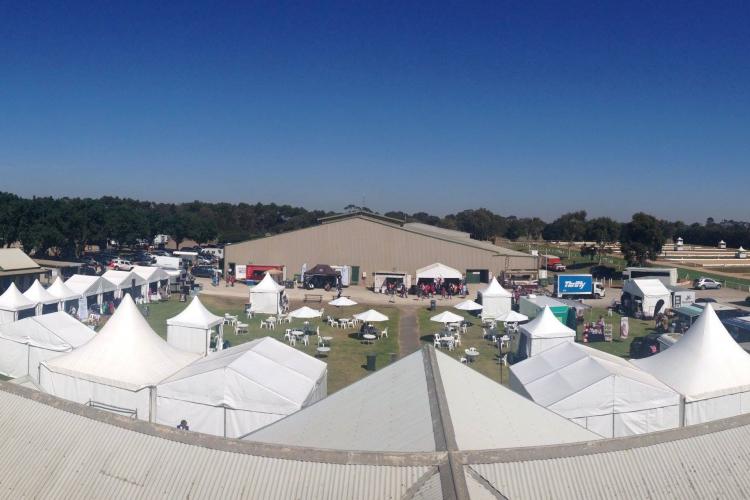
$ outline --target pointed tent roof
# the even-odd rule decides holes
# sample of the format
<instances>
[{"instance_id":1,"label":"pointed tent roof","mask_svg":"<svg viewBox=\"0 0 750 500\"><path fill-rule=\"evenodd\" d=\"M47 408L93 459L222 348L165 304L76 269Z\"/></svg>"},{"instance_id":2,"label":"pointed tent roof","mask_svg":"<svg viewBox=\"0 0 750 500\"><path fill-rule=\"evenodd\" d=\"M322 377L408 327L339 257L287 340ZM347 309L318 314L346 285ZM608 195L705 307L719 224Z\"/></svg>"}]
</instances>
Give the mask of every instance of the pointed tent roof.
<instances>
[{"instance_id":1,"label":"pointed tent roof","mask_svg":"<svg viewBox=\"0 0 750 500\"><path fill-rule=\"evenodd\" d=\"M449 279L460 279L463 277L460 271L457 270L441 263L435 263L416 270L417 279L423 278L428 279L434 279L438 278Z\"/></svg>"},{"instance_id":2,"label":"pointed tent roof","mask_svg":"<svg viewBox=\"0 0 750 500\"><path fill-rule=\"evenodd\" d=\"M464 317L447 310L432 317L429 319L434 322L445 323L454 323L459 322L464 320Z\"/></svg>"},{"instance_id":3,"label":"pointed tent roof","mask_svg":"<svg viewBox=\"0 0 750 500\"><path fill-rule=\"evenodd\" d=\"M135 280L135 285L138 286L145 284L146 280L138 274L132 271L108 270L101 277L115 285L117 289L124 288L129 288L131 285L133 280Z\"/></svg>"},{"instance_id":4,"label":"pointed tent roof","mask_svg":"<svg viewBox=\"0 0 750 500\"><path fill-rule=\"evenodd\" d=\"M116 288L113 283L98 276L83 275L77 274L72 276L65 281L66 286L75 292L83 296L89 296L114 291Z\"/></svg>"},{"instance_id":5,"label":"pointed tent roof","mask_svg":"<svg viewBox=\"0 0 750 500\"><path fill-rule=\"evenodd\" d=\"M131 297L126 294L118 308L99 333L91 341L70 353L44 362L51 371L65 374L75 377L109 384L130 390L137 390L145 386L154 385L196 360L200 355L179 350L167 343L153 331L141 314Z\"/></svg>"},{"instance_id":6,"label":"pointed tent roof","mask_svg":"<svg viewBox=\"0 0 750 500\"><path fill-rule=\"evenodd\" d=\"M485 289L480 292L483 297L506 297L511 298L512 294L501 286L497 279L493 278L490 283Z\"/></svg>"},{"instance_id":7,"label":"pointed tent roof","mask_svg":"<svg viewBox=\"0 0 750 500\"><path fill-rule=\"evenodd\" d=\"M345 296L340 297L328 302L328 304L338 307L346 307L350 306L357 305L357 302Z\"/></svg>"},{"instance_id":8,"label":"pointed tent roof","mask_svg":"<svg viewBox=\"0 0 750 500\"><path fill-rule=\"evenodd\" d=\"M366 310L368 311L353 315L355 318L360 320L364 322L375 322L388 321L389 318L385 315L373 309Z\"/></svg>"},{"instance_id":9,"label":"pointed tent roof","mask_svg":"<svg viewBox=\"0 0 750 500\"><path fill-rule=\"evenodd\" d=\"M528 323L520 326L520 329L533 338L558 338L575 336L576 332L562 323L558 319L551 310L549 306L545 306L541 314Z\"/></svg>"},{"instance_id":10,"label":"pointed tent roof","mask_svg":"<svg viewBox=\"0 0 750 500\"><path fill-rule=\"evenodd\" d=\"M148 283L158 282L159 281L168 279L169 275L163 269L159 267L145 266L134 266L132 271L139 276Z\"/></svg>"},{"instance_id":11,"label":"pointed tent roof","mask_svg":"<svg viewBox=\"0 0 750 500\"><path fill-rule=\"evenodd\" d=\"M304 409L245 437L248 440L299 446L346 450L407 452L412 451L433 451L449 449L467 450L548 445L598 439L597 435L534 403L428 345L420 350Z\"/></svg>"},{"instance_id":12,"label":"pointed tent roof","mask_svg":"<svg viewBox=\"0 0 750 500\"><path fill-rule=\"evenodd\" d=\"M171 318L167 319L167 325L172 326L181 326L191 328L208 329L223 323L225 319L212 313L203 305L198 296L195 296L188 306L177 315Z\"/></svg>"},{"instance_id":13,"label":"pointed tent roof","mask_svg":"<svg viewBox=\"0 0 750 500\"><path fill-rule=\"evenodd\" d=\"M269 337L263 337L207 356L184 368L159 384L158 392L160 396L179 398L214 406L224 404L232 408L247 409L247 402L252 402L254 410L278 413L281 408L289 412L296 411L305 405L321 379L327 373L327 364L311 356ZM210 385L195 384L196 378L221 371L221 377L210 377ZM195 387L204 387L204 392L197 391Z\"/></svg>"},{"instance_id":14,"label":"pointed tent roof","mask_svg":"<svg viewBox=\"0 0 750 500\"><path fill-rule=\"evenodd\" d=\"M311 308L307 306L302 307L297 309L290 312L289 316L293 318L308 319L319 317L322 315L320 310L316 310Z\"/></svg>"},{"instance_id":15,"label":"pointed tent roof","mask_svg":"<svg viewBox=\"0 0 750 500\"><path fill-rule=\"evenodd\" d=\"M79 298L81 294L74 291L63 282L62 278L58 276L50 287L47 288L47 292L56 297L59 301L71 300Z\"/></svg>"},{"instance_id":16,"label":"pointed tent roof","mask_svg":"<svg viewBox=\"0 0 750 500\"><path fill-rule=\"evenodd\" d=\"M256 285L250 289L250 293L278 293L284 290L284 286L280 285L274 280L270 274L266 273L261 281Z\"/></svg>"},{"instance_id":17,"label":"pointed tent roof","mask_svg":"<svg viewBox=\"0 0 750 500\"><path fill-rule=\"evenodd\" d=\"M55 312L53 313L30 317L14 322L0 325L0 336L50 350L65 351L82 345L89 341L95 336L95 332L65 312Z\"/></svg>"},{"instance_id":18,"label":"pointed tent roof","mask_svg":"<svg viewBox=\"0 0 750 500\"><path fill-rule=\"evenodd\" d=\"M474 301L470 300L465 300L453 306L457 309L462 310L471 311L482 310L483 306Z\"/></svg>"},{"instance_id":19,"label":"pointed tent roof","mask_svg":"<svg viewBox=\"0 0 750 500\"><path fill-rule=\"evenodd\" d=\"M658 379L684 395L689 400L697 400L746 387L750 387L750 355L742 349L726 330L710 304L707 304L703 312L681 339L668 349L651 357L631 361L634 365L652 374Z\"/></svg>"},{"instance_id":20,"label":"pointed tent roof","mask_svg":"<svg viewBox=\"0 0 750 500\"><path fill-rule=\"evenodd\" d=\"M0 309L7 311L18 311L36 307L37 303L29 299L22 294L15 285L14 283L11 283L7 290L0 296Z\"/></svg>"},{"instance_id":21,"label":"pointed tent roof","mask_svg":"<svg viewBox=\"0 0 750 500\"><path fill-rule=\"evenodd\" d=\"M652 399L651 404L666 406L677 403L677 393L652 375L638 368L628 361L616 356L579 344L566 342L511 366L511 371L534 401L546 407L562 401L574 394L584 391L598 382L610 377L621 377L637 382ZM614 400L615 405L622 404L628 397L624 395ZM659 399L653 399L656 395Z\"/></svg>"},{"instance_id":22,"label":"pointed tent roof","mask_svg":"<svg viewBox=\"0 0 750 500\"><path fill-rule=\"evenodd\" d=\"M335 270L330 266L326 264L318 264L313 267L305 272L306 276L316 275L331 276L339 275L340 273Z\"/></svg>"},{"instance_id":23,"label":"pointed tent roof","mask_svg":"<svg viewBox=\"0 0 750 500\"><path fill-rule=\"evenodd\" d=\"M37 278L28 290L23 295L30 300L38 304L50 304L59 303L60 299L49 293L41 284Z\"/></svg>"}]
</instances>

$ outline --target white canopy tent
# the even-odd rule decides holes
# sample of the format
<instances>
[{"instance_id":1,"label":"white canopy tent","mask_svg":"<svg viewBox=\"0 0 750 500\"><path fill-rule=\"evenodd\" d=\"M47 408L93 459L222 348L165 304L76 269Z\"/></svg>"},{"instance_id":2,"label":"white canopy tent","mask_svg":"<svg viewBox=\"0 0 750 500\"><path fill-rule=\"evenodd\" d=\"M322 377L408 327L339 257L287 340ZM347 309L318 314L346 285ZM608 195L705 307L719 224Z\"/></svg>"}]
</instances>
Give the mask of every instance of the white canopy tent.
<instances>
[{"instance_id":1,"label":"white canopy tent","mask_svg":"<svg viewBox=\"0 0 750 500\"><path fill-rule=\"evenodd\" d=\"M146 280L138 274L132 271L107 270L102 276L102 278L112 283L115 287L115 298L122 298L123 294L127 292L128 293L135 298L141 296L143 286L147 284Z\"/></svg>"},{"instance_id":2,"label":"white canopy tent","mask_svg":"<svg viewBox=\"0 0 750 500\"><path fill-rule=\"evenodd\" d=\"M293 318L302 319L310 319L322 316L321 310L316 310L311 308L307 306L302 307L297 309L289 313L289 317Z\"/></svg>"},{"instance_id":3,"label":"white canopy tent","mask_svg":"<svg viewBox=\"0 0 750 500\"><path fill-rule=\"evenodd\" d=\"M457 323L463 321L464 319L463 317L450 311L445 311L441 313L430 318L431 321L445 324L450 323Z\"/></svg>"},{"instance_id":4,"label":"white canopy tent","mask_svg":"<svg viewBox=\"0 0 750 500\"><path fill-rule=\"evenodd\" d=\"M157 403L156 422L175 427L182 419L187 420L191 430L219 436L236 438L265 426L299 410L325 397L327 393L327 364L269 337L264 337L208 356L192 364L157 385Z\"/></svg>"},{"instance_id":5,"label":"white canopy tent","mask_svg":"<svg viewBox=\"0 0 750 500\"><path fill-rule=\"evenodd\" d=\"M89 305L95 302L101 305L104 301L106 295L110 295L114 298L115 285L109 281L97 276L81 275L77 274L72 276L65 281L65 285L79 295L87 299Z\"/></svg>"},{"instance_id":6,"label":"white canopy tent","mask_svg":"<svg viewBox=\"0 0 750 500\"><path fill-rule=\"evenodd\" d=\"M59 309L60 300L56 297L48 292L41 284L37 278L25 293L23 295L31 301L36 303L36 315L40 315L46 312L53 312Z\"/></svg>"},{"instance_id":7,"label":"white canopy tent","mask_svg":"<svg viewBox=\"0 0 750 500\"><path fill-rule=\"evenodd\" d=\"M22 318L30 316L35 314L36 303L23 295L12 282L7 290L0 296L0 324L12 322Z\"/></svg>"},{"instance_id":8,"label":"white canopy tent","mask_svg":"<svg viewBox=\"0 0 750 500\"><path fill-rule=\"evenodd\" d=\"M364 312L354 315L354 319L355 318L366 323L377 322L388 321L389 318L385 315L373 309L370 309Z\"/></svg>"},{"instance_id":9,"label":"white canopy tent","mask_svg":"<svg viewBox=\"0 0 750 500\"><path fill-rule=\"evenodd\" d=\"M703 312L684 335L670 348L650 357L631 361L634 365L651 374L684 396L684 425L692 425L750 412L750 355L732 338L718 318L711 305L707 304Z\"/></svg>"},{"instance_id":10,"label":"white canopy tent","mask_svg":"<svg viewBox=\"0 0 750 500\"><path fill-rule=\"evenodd\" d=\"M166 271L160 267L144 266L134 266L132 271L145 281L141 289L141 295L146 302L150 302L152 295L156 295L160 287L167 285L170 277Z\"/></svg>"},{"instance_id":11,"label":"white canopy tent","mask_svg":"<svg viewBox=\"0 0 750 500\"><path fill-rule=\"evenodd\" d=\"M494 319L501 315L510 311L511 309L512 294L503 288L494 277L488 286L478 292L478 301L483 305L482 318L487 318Z\"/></svg>"},{"instance_id":12,"label":"white canopy tent","mask_svg":"<svg viewBox=\"0 0 750 500\"><path fill-rule=\"evenodd\" d=\"M658 312L662 312L666 309L671 307L671 292L659 279L651 278L637 278L624 281L623 286L623 294L628 294L641 301L641 307L644 317L651 318Z\"/></svg>"},{"instance_id":13,"label":"white canopy tent","mask_svg":"<svg viewBox=\"0 0 750 500\"><path fill-rule=\"evenodd\" d=\"M39 316L30 317L11 323L0 325L0 374L15 378L29 376L37 383L39 378L39 366L40 362L54 358L81 346L93 338L96 332L64 312L55 312Z\"/></svg>"},{"instance_id":14,"label":"white canopy tent","mask_svg":"<svg viewBox=\"0 0 750 500\"><path fill-rule=\"evenodd\" d=\"M276 282L269 273L266 273L261 281L256 285L250 289L250 311L253 313L270 314L275 315L282 312L281 297L284 291L284 287Z\"/></svg>"},{"instance_id":15,"label":"white canopy tent","mask_svg":"<svg viewBox=\"0 0 750 500\"><path fill-rule=\"evenodd\" d=\"M340 307L346 307L350 306L357 305L357 302L344 296L342 296L328 302L328 304L333 306Z\"/></svg>"},{"instance_id":16,"label":"white canopy tent","mask_svg":"<svg viewBox=\"0 0 750 500\"><path fill-rule=\"evenodd\" d=\"M440 263L435 263L428 266L421 268L416 271L417 284L421 280L434 280L439 278L444 279L460 279L464 278L461 272L455 269Z\"/></svg>"},{"instance_id":17,"label":"white canopy tent","mask_svg":"<svg viewBox=\"0 0 750 500\"><path fill-rule=\"evenodd\" d=\"M521 359L534 356L560 344L566 342L574 342L575 338L576 332L565 325L556 318L549 307L545 306L541 314L528 323L520 326L519 342L517 347L514 351L517 359Z\"/></svg>"},{"instance_id":18,"label":"white canopy tent","mask_svg":"<svg viewBox=\"0 0 750 500\"><path fill-rule=\"evenodd\" d=\"M573 342L566 342L510 367L510 388L539 404L604 437L620 437L675 428L680 425L680 394L650 375L623 359Z\"/></svg>"},{"instance_id":19,"label":"white canopy tent","mask_svg":"<svg viewBox=\"0 0 750 500\"><path fill-rule=\"evenodd\" d=\"M458 310L473 311L477 311L482 309L483 307L482 305L472 300L465 300L453 306Z\"/></svg>"},{"instance_id":20,"label":"white canopy tent","mask_svg":"<svg viewBox=\"0 0 750 500\"><path fill-rule=\"evenodd\" d=\"M212 334L215 330L218 336L217 349L221 348L223 336L223 328L224 318L211 313L196 296L186 308L176 316L167 320L167 342L174 347L189 352L193 352L205 356L210 352L210 343Z\"/></svg>"},{"instance_id":21,"label":"white canopy tent","mask_svg":"<svg viewBox=\"0 0 750 500\"><path fill-rule=\"evenodd\" d=\"M58 276L53 283L47 289L48 292L59 300L58 310L63 311L69 309L65 306L72 307L77 307L80 295L71 289L65 284L60 276Z\"/></svg>"},{"instance_id":22,"label":"white canopy tent","mask_svg":"<svg viewBox=\"0 0 750 500\"><path fill-rule=\"evenodd\" d=\"M154 332L138 310L132 298L126 294L116 311L98 334L91 341L72 352L42 363L40 367L40 384L46 392L76 402L99 407L145 420L152 420L154 415L155 387L157 383L175 373L200 357L198 354L181 351L169 345Z\"/></svg>"},{"instance_id":23,"label":"white canopy tent","mask_svg":"<svg viewBox=\"0 0 750 500\"><path fill-rule=\"evenodd\" d=\"M513 310L511 310L502 314L496 318L496 320L505 323L516 323L529 320L528 316L520 313Z\"/></svg>"}]
</instances>

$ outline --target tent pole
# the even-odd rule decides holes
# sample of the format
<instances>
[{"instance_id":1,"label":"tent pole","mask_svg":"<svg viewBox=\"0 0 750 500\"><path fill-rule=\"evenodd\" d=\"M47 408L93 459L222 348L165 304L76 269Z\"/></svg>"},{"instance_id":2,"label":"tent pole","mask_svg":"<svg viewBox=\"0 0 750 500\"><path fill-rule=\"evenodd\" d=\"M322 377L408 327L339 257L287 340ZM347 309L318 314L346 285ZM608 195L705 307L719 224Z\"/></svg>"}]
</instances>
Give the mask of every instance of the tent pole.
<instances>
[{"instance_id":1,"label":"tent pole","mask_svg":"<svg viewBox=\"0 0 750 500\"><path fill-rule=\"evenodd\" d=\"M686 401L685 396L681 396L680 399L679 413L679 417L680 427L685 427L685 409Z\"/></svg>"},{"instance_id":2,"label":"tent pole","mask_svg":"<svg viewBox=\"0 0 750 500\"><path fill-rule=\"evenodd\" d=\"M223 408L224 418L223 433L223 437L226 438L227 436L227 410L225 405Z\"/></svg>"}]
</instances>

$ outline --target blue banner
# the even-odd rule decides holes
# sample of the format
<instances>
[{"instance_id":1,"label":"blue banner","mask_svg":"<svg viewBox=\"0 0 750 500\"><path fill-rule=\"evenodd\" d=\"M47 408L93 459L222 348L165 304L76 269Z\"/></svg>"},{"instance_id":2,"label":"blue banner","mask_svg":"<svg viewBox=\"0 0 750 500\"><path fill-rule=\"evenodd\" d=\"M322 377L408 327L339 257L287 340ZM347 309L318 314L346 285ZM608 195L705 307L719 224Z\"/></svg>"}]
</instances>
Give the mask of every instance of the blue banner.
<instances>
[{"instance_id":1,"label":"blue banner","mask_svg":"<svg viewBox=\"0 0 750 500\"><path fill-rule=\"evenodd\" d=\"M591 294L593 291L593 280L591 275L558 275L558 293L563 294Z\"/></svg>"}]
</instances>

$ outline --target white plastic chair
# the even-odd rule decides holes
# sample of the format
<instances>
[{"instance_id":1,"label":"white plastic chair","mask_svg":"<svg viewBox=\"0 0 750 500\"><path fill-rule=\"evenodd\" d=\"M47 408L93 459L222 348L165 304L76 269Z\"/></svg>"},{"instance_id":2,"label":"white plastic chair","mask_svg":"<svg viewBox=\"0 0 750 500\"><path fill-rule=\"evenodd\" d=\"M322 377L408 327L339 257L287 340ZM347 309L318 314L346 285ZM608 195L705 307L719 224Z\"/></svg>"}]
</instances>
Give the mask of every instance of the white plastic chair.
<instances>
[{"instance_id":1,"label":"white plastic chair","mask_svg":"<svg viewBox=\"0 0 750 500\"><path fill-rule=\"evenodd\" d=\"M380 333L380 338L386 337L387 339L388 335L388 329L386 326Z\"/></svg>"},{"instance_id":2,"label":"white plastic chair","mask_svg":"<svg viewBox=\"0 0 750 500\"><path fill-rule=\"evenodd\" d=\"M434 346L435 348L439 348L441 347L440 338L438 334L434 334Z\"/></svg>"},{"instance_id":3,"label":"white plastic chair","mask_svg":"<svg viewBox=\"0 0 750 500\"><path fill-rule=\"evenodd\" d=\"M302 335L302 341L305 346L308 346L309 344L309 337L308 335L304 335L303 337Z\"/></svg>"},{"instance_id":4,"label":"white plastic chair","mask_svg":"<svg viewBox=\"0 0 750 500\"><path fill-rule=\"evenodd\" d=\"M292 346L296 346L296 337L293 335L291 335L289 339L289 344Z\"/></svg>"}]
</instances>

